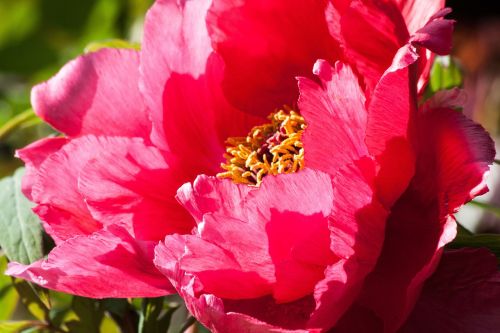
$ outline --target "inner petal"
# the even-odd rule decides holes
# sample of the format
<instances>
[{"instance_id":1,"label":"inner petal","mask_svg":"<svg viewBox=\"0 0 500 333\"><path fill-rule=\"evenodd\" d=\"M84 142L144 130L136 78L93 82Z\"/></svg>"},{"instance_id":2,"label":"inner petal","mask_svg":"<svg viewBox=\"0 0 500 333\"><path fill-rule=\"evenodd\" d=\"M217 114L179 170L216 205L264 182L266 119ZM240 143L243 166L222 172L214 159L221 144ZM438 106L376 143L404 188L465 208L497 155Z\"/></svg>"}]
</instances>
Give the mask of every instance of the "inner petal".
<instances>
[{"instance_id":1,"label":"inner petal","mask_svg":"<svg viewBox=\"0 0 500 333\"><path fill-rule=\"evenodd\" d=\"M226 142L227 146L225 155L226 161L220 165L225 171L218 174L217 177L231 179L236 183L258 186L261 184L263 177L269 174L273 175L296 172L304 168L304 149L300 138L306 126L304 118L296 111L286 106L281 109L268 115L269 123L252 128L246 137L229 137Z\"/></svg>"}]
</instances>

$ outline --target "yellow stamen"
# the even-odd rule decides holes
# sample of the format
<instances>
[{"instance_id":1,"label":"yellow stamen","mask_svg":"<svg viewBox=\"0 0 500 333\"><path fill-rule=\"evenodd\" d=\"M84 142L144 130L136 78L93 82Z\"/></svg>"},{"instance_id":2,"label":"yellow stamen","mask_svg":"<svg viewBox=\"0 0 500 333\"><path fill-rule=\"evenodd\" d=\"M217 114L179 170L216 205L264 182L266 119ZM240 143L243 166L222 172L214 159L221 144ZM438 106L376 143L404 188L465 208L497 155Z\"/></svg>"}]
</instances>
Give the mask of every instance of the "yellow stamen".
<instances>
[{"instance_id":1,"label":"yellow stamen","mask_svg":"<svg viewBox=\"0 0 500 333\"><path fill-rule=\"evenodd\" d=\"M225 171L216 175L220 178L230 178L236 183L246 184L256 186L260 185L263 177L269 174L274 175L284 173L291 173L304 169L304 151L301 137L306 125L303 117L298 113L285 106L284 109L273 113L268 117L270 123L254 127L246 137L232 137L226 140L227 145L225 157L227 161L220 165Z\"/></svg>"}]
</instances>

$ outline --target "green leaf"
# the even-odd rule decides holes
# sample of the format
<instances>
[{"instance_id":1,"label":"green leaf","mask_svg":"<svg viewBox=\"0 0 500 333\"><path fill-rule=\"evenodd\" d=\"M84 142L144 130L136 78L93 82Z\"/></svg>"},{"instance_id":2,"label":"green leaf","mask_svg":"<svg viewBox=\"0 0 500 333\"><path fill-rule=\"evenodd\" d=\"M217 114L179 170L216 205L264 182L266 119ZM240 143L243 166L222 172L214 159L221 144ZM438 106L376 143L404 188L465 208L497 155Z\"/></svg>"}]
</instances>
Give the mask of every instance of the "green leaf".
<instances>
[{"instance_id":1,"label":"green leaf","mask_svg":"<svg viewBox=\"0 0 500 333\"><path fill-rule=\"evenodd\" d=\"M5 270L7 265L7 261L4 256L0 258L0 310L0 320L9 320L16 307L18 299L18 295L13 287L11 278L3 274Z\"/></svg>"},{"instance_id":2,"label":"green leaf","mask_svg":"<svg viewBox=\"0 0 500 333\"><path fill-rule=\"evenodd\" d=\"M0 321L0 332L5 333L20 333L25 330L29 328L36 327L43 327L44 325L45 324L37 321L22 320L24 321Z\"/></svg>"},{"instance_id":3,"label":"green leaf","mask_svg":"<svg viewBox=\"0 0 500 333\"><path fill-rule=\"evenodd\" d=\"M35 261L43 256L42 241L42 230L41 225L38 219L31 209L34 205L21 193L21 179L24 173L24 168L20 168L11 176L0 180L0 230L0 246L9 260L27 264Z\"/></svg>"},{"instance_id":4,"label":"green leaf","mask_svg":"<svg viewBox=\"0 0 500 333\"><path fill-rule=\"evenodd\" d=\"M166 332L169 327L173 313L180 307L177 303L165 302L167 300L163 297L159 297L157 298L147 298L143 299L139 323L139 333L155 333Z\"/></svg>"},{"instance_id":5,"label":"green leaf","mask_svg":"<svg viewBox=\"0 0 500 333\"><path fill-rule=\"evenodd\" d=\"M432 66L430 75L429 88L432 94L440 90L449 89L456 87L461 87L463 83L463 77L462 72L459 66L454 58L450 56L437 56Z\"/></svg>"},{"instance_id":6,"label":"green leaf","mask_svg":"<svg viewBox=\"0 0 500 333\"><path fill-rule=\"evenodd\" d=\"M119 39L110 39L108 40L101 41L97 42L94 42L89 44L85 47L84 52L87 53L95 52L103 48L116 48L129 49L140 50L141 46L139 43L134 43Z\"/></svg>"},{"instance_id":7,"label":"green leaf","mask_svg":"<svg viewBox=\"0 0 500 333\"><path fill-rule=\"evenodd\" d=\"M32 315L38 319L45 320L49 318L50 314L50 309L48 304L44 302L33 285L23 280L17 279L13 279L13 285L17 292L21 298L21 301Z\"/></svg>"},{"instance_id":8,"label":"green leaf","mask_svg":"<svg viewBox=\"0 0 500 333\"><path fill-rule=\"evenodd\" d=\"M72 303L72 308L79 320L74 320L66 323L66 325L70 330L70 332L79 333L100 333L100 326L103 319L104 312L101 307L98 301L92 299L75 296Z\"/></svg>"},{"instance_id":9,"label":"green leaf","mask_svg":"<svg viewBox=\"0 0 500 333\"><path fill-rule=\"evenodd\" d=\"M452 248L456 249L466 247L471 247L475 248L479 247L483 247L487 248L496 255L497 259L500 265L500 234L467 234L463 232L459 232L456 238L452 243L448 244L448 248Z\"/></svg>"},{"instance_id":10,"label":"green leaf","mask_svg":"<svg viewBox=\"0 0 500 333\"><path fill-rule=\"evenodd\" d=\"M476 201L473 201L469 202L469 205L476 206L485 210L495 215L495 216L500 218L500 207L497 207L487 203Z\"/></svg>"}]
</instances>

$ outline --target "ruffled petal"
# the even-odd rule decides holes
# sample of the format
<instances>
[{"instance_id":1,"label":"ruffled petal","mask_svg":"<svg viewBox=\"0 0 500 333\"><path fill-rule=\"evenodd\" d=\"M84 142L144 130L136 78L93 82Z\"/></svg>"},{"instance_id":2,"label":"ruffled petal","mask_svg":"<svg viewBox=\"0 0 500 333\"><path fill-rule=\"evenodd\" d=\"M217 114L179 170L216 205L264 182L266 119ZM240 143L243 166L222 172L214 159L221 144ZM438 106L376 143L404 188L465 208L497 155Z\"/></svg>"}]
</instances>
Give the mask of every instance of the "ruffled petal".
<instances>
[{"instance_id":1,"label":"ruffled petal","mask_svg":"<svg viewBox=\"0 0 500 333\"><path fill-rule=\"evenodd\" d=\"M135 238L143 240L162 240L166 234L179 233L189 233L195 222L175 199L175 194L178 187L191 176L186 167L182 168L173 156L162 154L156 147L147 146L141 141L122 138L115 144L109 145L83 167L79 176L78 188L91 212L93 217L106 225L123 225Z\"/></svg>"},{"instance_id":2,"label":"ruffled petal","mask_svg":"<svg viewBox=\"0 0 500 333\"><path fill-rule=\"evenodd\" d=\"M294 105L298 95L294 77L299 76L310 76L310 69L317 59L338 60L340 52L337 43L329 34L324 13L327 1L296 0L260 1L243 1L215 0L207 17L208 28L216 51L222 55L226 68L223 82L224 90L230 101L239 108L253 114L265 116L285 104Z\"/></svg>"},{"instance_id":3,"label":"ruffled petal","mask_svg":"<svg viewBox=\"0 0 500 333\"><path fill-rule=\"evenodd\" d=\"M368 154L365 139L367 113L364 105L365 101L364 95L360 88L356 77L348 66L337 62L334 69L325 61L319 59L314 68L315 73L321 81L321 85L311 80L304 78L299 78L300 97L298 102L301 113L305 119L307 126L302 138L304 144L305 166L326 172L333 176L339 168Z\"/></svg>"},{"instance_id":4,"label":"ruffled petal","mask_svg":"<svg viewBox=\"0 0 500 333\"><path fill-rule=\"evenodd\" d=\"M77 236L62 243L52 250L47 258L26 266L16 263L10 263L5 274L29 280L45 288L86 297L98 298L156 297L172 293L172 287L167 280L155 267L152 262L155 242L139 243L130 236L123 228L114 227L107 230L102 230L87 236Z\"/></svg>"},{"instance_id":5,"label":"ruffled petal","mask_svg":"<svg viewBox=\"0 0 500 333\"><path fill-rule=\"evenodd\" d=\"M285 304L280 309L271 297L264 297L253 300L240 300L236 301L224 300L213 295L207 294L198 295L196 278L182 271L177 261L184 253L184 241L176 241L190 236L167 236L166 241L159 244L155 249L155 257L154 261L159 270L163 272L171 281L185 302L188 309L200 322L212 332L217 333L245 332L260 333L272 332L277 333L303 333L310 332L319 333L319 330L287 329L279 323L283 322L290 326L300 327L304 322L304 315L311 307L310 303L307 310L303 303L299 303L292 306ZM256 319L253 313L257 313L276 322L276 326L262 320ZM218 259L206 263L212 265L218 262Z\"/></svg>"},{"instance_id":6,"label":"ruffled petal","mask_svg":"<svg viewBox=\"0 0 500 333\"><path fill-rule=\"evenodd\" d=\"M114 145L119 144L120 140L97 138L93 136L84 136L69 142L56 152L52 154L40 165L36 182L32 188L32 200L39 205L34 210L45 223L45 230L58 242L70 238L76 235L88 235L100 229L103 225L94 219L91 215L78 188L78 180L80 172L87 162Z\"/></svg>"},{"instance_id":7,"label":"ruffled petal","mask_svg":"<svg viewBox=\"0 0 500 333\"><path fill-rule=\"evenodd\" d=\"M31 101L35 111L41 118L58 130L71 137L90 134L100 135L133 136L148 138L151 126L142 97L138 90L139 76L139 55L136 51L120 49L102 49L102 50L79 57L65 65L58 74L48 81L33 88Z\"/></svg>"},{"instance_id":8,"label":"ruffled petal","mask_svg":"<svg viewBox=\"0 0 500 333\"><path fill-rule=\"evenodd\" d=\"M500 327L500 274L495 256L485 249L461 249L461 250L445 252L436 271L430 279L426 282L421 295L410 317L399 333L417 333L421 332L436 333L450 333L454 332L475 333L486 333L493 332Z\"/></svg>"},{"instance_id":9,"label":"ruffled petal","mask_svg":"<svg viewBox=\"0 0 500 333\"><path fill-rule=\"evenodd\" d=\"M38 177L38 169L48 156L56 152L65 144L69 141L67 138L47 138L39 140L29 145L22 149L16 151L16 157L20 158L25 163L26 171L22 181L22 191L25 196L32 200L31 194L33 186L37 181Z\"/></svg>"},{"instance_id":10,"label":"ruffled petal","mask_svg":"<svg viewBox=\"0 0 500 333\"><path fill-rule=\"evenodd\" d=\"M249 193L253 188L246 185L236 185L232 180L226 179L222 180L204 175L199 175L193 183L186 183L178 189L177 198L179 201L195 219L198 223L202 221L204 214L213 213L236 216L246 216L243 212L243 202Z\"/></svg>"}]
</instances>

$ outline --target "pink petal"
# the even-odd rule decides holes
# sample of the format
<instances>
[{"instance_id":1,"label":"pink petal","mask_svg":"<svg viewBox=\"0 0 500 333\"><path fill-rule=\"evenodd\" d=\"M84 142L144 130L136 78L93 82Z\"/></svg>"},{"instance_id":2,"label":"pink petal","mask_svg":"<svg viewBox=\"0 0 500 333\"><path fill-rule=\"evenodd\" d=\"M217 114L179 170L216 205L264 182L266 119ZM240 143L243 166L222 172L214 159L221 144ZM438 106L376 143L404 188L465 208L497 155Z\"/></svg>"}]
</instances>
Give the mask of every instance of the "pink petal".
<instances>
[{"instance_id":1,"label":"pink petal","mask_svg":"<svg viewBox=\"0 0 500 333\"><path fill-rule=\"evenodd\" d=\"M419 332L440 333L452 332L483 333L494 332L500 325L500 275L498 271L495 256L485 249L460 249L462 250L445 252L435 273L426 283L421 296L407 322L399 333L415 333Z\"/></svg>"},{"instance_id":2,"label":"pink petal","mask_svg":"<svg viewBox=\"0 0 500 333\"><path fill-rule=\"evenodd\" d=\"M198 223L202 221L204 214L211 213L230 214L231 212L235 216L246 216L242 211L243 202L248 194L253 188L246 185L236 185L229 179L222 180L204 175L199 175L193 183L186 183L178 189L177 198L182 205L188 210Z\"/></svg>"},{"instance_id":3,"label":"pink petal","mask_svg":"<svg viewBox=\"0 0 500 333\"><path fill-rule=\"evenodd\" d=\"M401 11L404 18L410 34L414 33L419 29L437 12L444 7L446 1L442 0L426 0L422 1L418 0L396 0L396 2Z\"/></svg>"},{"instance_id":4,"label":"pink petal","mask_svg":"<svg viewBox=\"0 0 500 333\"><path fill-rule=\"evenodd\" d=\"M443 55L449 54L451 52L452 44L452 35L455 21L442 18L452 11L449 9L443 9L434 15L427 24L415 32L411 38L412 43L422 46L438 54Z\"/></svg>"},{"instance_id":5,"label":"pink petal","mask_svg":"<svg viewBox=\"0 0 500 333\"><path fill-rule=\"evenodd\" d=\"M214 174L220 172L220 163L224 161L225 141L231 136L246 136L251 128L255 125L267 122L265 119L253 117L243 113L229 106L225 100L220 89L220 82L223 71L223 64L220 58L214 54L208 61L205 74L196 79L191 76L172 73L165 86L163 104L164 109L160 110L162 124L159 118L154 123L153 139L158 138L155 142L159 142L161 148L163 144L159 140L164 140L168 150L187 163L191 164L197 170L196 174Z\"/></svg>"},{"instance_id":6,"label":"pink petal","mask_svg":"<svg viewBox=\"0 0 500 333\"><path fill-rule=\"evenodd\" d=\"M93 136L85 136L70 141L56 152L47 157L38 169L38 177L32 188L32 197L34 202L38 204L35 211L45 223L46 231L58 242L72 237L76 235L87 235L100 229L102 225L92 217L78 189L78 179L81 170L87 162L116 144L131 139L97 138Z\"/></svg>"},{"instance_id":7,"label":"pink petal","mask_svg":"<svg viewBox=\"0 0 500 333\"><path fill-rule=\"evenodd\" d=\"M419 161L418 169L423 170L414 181L423 195L429 198L438 195L441 202L443 212L453 214L462 205L477 195L487 192L487 188L484 179L489 167L493 162L495 155L494 143L486 131L480 125L476 124L461 113L450 109L432 109L422 113L418 123L420 148L423 156Z\"/></svg>"},{"instance_id":8,"label":"pink petal","mask_svg":"<svg viewBox=\"0 0 500 333\"><path fill-rule=\"evenodd\" d=\"M160 243L155 250L155 264L170 279L185 301L190 312L201 322L213 332L238 332L242 331L251 332L293 332L302 333L311 332L320 333L317 329L304 330L299 328L303 327L313 304L311 297L291 303L278 304L269 296L246 300L225 300L209 294L199 294L197 278L190 275L186 275L184 271L180 270L180 266L172 263L182 256L185 248L182 241L174 241L190 236L168 236L165 243ZM218 259L205 262L210 265L217 264Z\"/></svg>"},{"instance_id":9,"label":"pink petal","mask_svg":"<svg viewBox=\"0 0 500 333\"><path fill-rule=\"evenodd\" d=\"M223 57L226 67L223 83L224 91L232 103L238 107L253 114L265 116L285 104L294 105L297 97L297 90L294 78L298 76L310 76L310 69L316 60L320 58L334 61L338 59L340 54L337 43L329 35L324 13L326 5L326 1L283 0L271 1L261 0L248 2L223 0L215 0L207 17L207 22L214 47Z\"/></svg>"},{"instance_id":10,"label":"pink petal","mask_svg":"<svg viewBox=\"0 0 500 333\"><path fill-rule=\"evenodd\" d=\"M368 108L368 119L366 133L366 144L371 155L375 156L381 167L377 179L377 185L378 193L383 203L389 208L406 188L414 172L415 156L409 140L413 122L417 112L415 82L412 83L416 69L414 65L418 58L412 45L406 45L399 49L395 56L392 64L383 75L374 90Z\"/></svg>"},{"instance_id":11,"label":"pink petal","mask_svg":"<svg viewBox=\"0 0 500 333\"><path fill-rule=\"evenodd\" d=\"M215 293L221 297L233 299L259 297L270 293L272 284L274 280L274 269L271 262L266 254L267 246L260 244L250 237L245 239L235 238L241 240L237 247L227 243L222 235L231 235L235 237L243 236L245 230L252 236L252 226L247 226L245 222L223 217L211 218L207 217L207 223L228 224L220 231L214 229L211 225L212 231L207 233L204 239L192 235L177 236L166 236L164 247L177 249L181 243L184 252L177 259L179 268L196 275L196 281L201 285L197 288L200 293ZM248 254L243 253L244 249L248 250ZM218 231L221 235L214 235Z\"/></svg>"},{"instance_id":12,"label":"pink petal","mask_svg":"<svg viewBox=\"0 0 500 333\"><path fill-rule=\"evenodd\" d=\"M352 1L349 7L340 14L341 43L345 52L346 56L360 74L367 86L369 93L373 90L378 81L387 68L391 65L392 60L398 49L407 42L409 35L404 21L399 10L392 2L356 1Z\"/></svg>"},{"instance_id":13,"label":"pink petal","mask_svg":"<svg viewBox=\"0 0 500 333\"><path fill-rule=\"evenodd\" d=\"M365 143L365 134L367 118L366 111L364 104L365 100L364 95L359 86L357 79L348 66L337 62L334 69L325 61L320 60L315 64L314 71L321 81L321 85L311 80L304 78L299 78L300 97L298 102L300 110L306 121L307 127L302 138L305 154L305 165L310 168L321 170L334 176L339 168L368 154Z\"/></svg>"},{"instance_id":14,"label":"pink petal","mask_svg":"<svg viewBox=\"0 0 500 333\"><path fill-rule=\"evenodd\" d=\"M147 138L150 130L150 124L147 113L138 89L139 73L139 54L133 50L103 49L97 52L81 56L65 65L58 74L48 81L35 87L32 92L32 104L36 113L53 127L69 136L75 137L86 134L132 136Z\"/></svg>"},{"instance_id":15,"label":"pink petal","mask_svg":"<svg viewBox=\"0 0 500 333\"><path fill-rule=\"evenodd\" d=\"M334 206L330 217L329 226L331 234L331 248L333 252L340 260L326 268L324 280L317 284L314 293L316 308L312 314L309 323L309 327L332 327L352 303L360 291L366 276L374 268L382 248L384 237L385 224L388 211L378 202L374 193L375 162L370 159L366 158L342 169L334 179Z\"/></svg>"},{"instance_id":16,"label":"pink petal","mask_svg":"<svg viewBox=\"0 0 500 333\"><path fill-rule=\"evenodd\" d=\"M52 250L47 259L41 260L27 266L11 262L5 274L25 279L38 284L43 287L63 292L93 298L124 297L154 297L166 295L172 292L172 287L164 277L152 264L154 242L138 243L122 228L114 227L109 230L102 230L87 236L77 236L62 243Z\"/></svg>"},{"instance_id":17,"label":"pink petal","mask_svg":"<svg viewBox=\"0 0 500 333\"><path fill-rule=\"evenodd\" d=\"M167 234L178 233L189 233L195 222L175 199L175 192L182 183L190 179L190 175L185 175L182 167L173 156L164 154L154 147L147 146L141 141L122 138L113 145L109 145L83 167L79 176L78 188L94 218L106 225L118 224L124 226L135 238L143 240L162 240Z\"/></svg>"},{"instance_id":18,"label":"pink petal","mask_svg":"<svg viewBox=\"0 0 500 333\"><path fill-rule=\"evenodd\" d=\"M26 170L25 174L22 180L22 188L23 194L31 200L32 199L31 194L33 186L37 181L38 177L38 169L45 160L48 157L53 153L57 152L64 144L69 141L65 138L47 138L36 141L22 149L16 151L16 157L22 159L25 164Z\"/></svg>"},{"instance_id":19,"label":"pink petal","mask_svg":"<svg viewBox=\"0 0 500 333\"><path fill-rule=\"evenodd\" d=\"M204 18L211 1L192 1L179 3L174 1L157 1L149 11L146 20L141 62L141 90L151 111L153 126L151 138L155 145L176 155L186 163L193 164L197 174L203 173L212 174L219 172L219 164L223 161L224 143L229 136L245 136L253 125L262 122L261 118L256 119L232 108L226 102L221 90L221 83L224 64L218 55L213 53Z\"/></svg>"}]
</instances>

